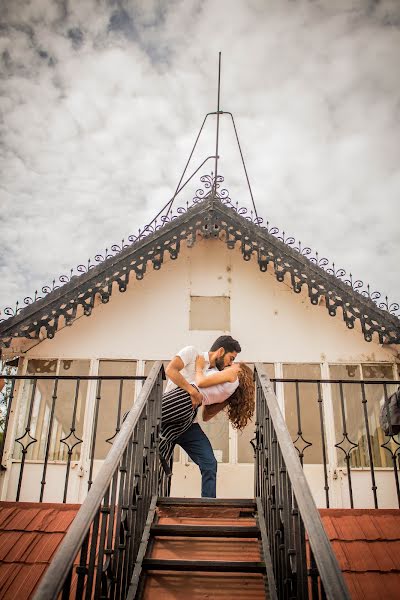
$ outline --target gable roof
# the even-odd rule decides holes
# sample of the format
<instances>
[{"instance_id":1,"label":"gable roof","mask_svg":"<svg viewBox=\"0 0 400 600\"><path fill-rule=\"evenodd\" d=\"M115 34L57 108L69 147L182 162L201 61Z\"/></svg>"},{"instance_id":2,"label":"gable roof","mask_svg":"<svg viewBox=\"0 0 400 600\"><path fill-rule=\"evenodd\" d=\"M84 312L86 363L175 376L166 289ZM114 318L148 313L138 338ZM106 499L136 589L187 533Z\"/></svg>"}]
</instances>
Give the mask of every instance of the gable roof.
<instances>
[{"instance_id":1,"label":"gable roof","mask_svg":"<svg viewBox=\"0 0 400 600\"><path fill-rule=\"evenodd\" d=\"M221 238L231 250L238 244L245 261L255 256L262 272L271 265L278 281L282 282L289 274L291 287L295 293L300 293L303 287L307 285L310 302L316 306L323 296L329 315L336 316L338 308L342 310L343 318L348 328L352 329L358 319L366 342L376 333L381 344L400 344L400 319L375 303L372 297L358 291L359 282L344 281L331 269L324 270L327 263L326 259L308 258L309 248L292 247L294 240L276 237L276 229L260 226L261 219L251 220L219 195L209 194L188 209L179 209L180 215L163 220L163 225L144 237L140 236L129 246L123 247L116 255L106 257L104 261L79 276L73 276L67 283L31 304L0 324L0 347L10 347L13 338L21 337L31 339L53 338L60 324L71 325L80 314L91 315L97 297L102 303L108 302L113 292L113 284L117 284L119 291L125 292L132 274L139 280L143 278L150 262L156 270L161 268L166 252L173 259L177 259L183 240L190 247L194 245L198 233L207 238Z\"/></svg>"}]
</instances>

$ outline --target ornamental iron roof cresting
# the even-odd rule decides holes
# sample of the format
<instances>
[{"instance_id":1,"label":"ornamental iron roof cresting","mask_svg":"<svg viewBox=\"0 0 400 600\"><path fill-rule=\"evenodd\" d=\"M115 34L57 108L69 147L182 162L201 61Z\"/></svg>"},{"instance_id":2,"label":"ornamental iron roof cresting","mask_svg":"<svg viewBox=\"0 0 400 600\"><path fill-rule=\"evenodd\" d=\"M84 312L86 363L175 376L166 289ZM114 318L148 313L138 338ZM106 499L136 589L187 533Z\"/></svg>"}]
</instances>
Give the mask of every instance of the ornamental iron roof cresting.
<instances>
[{"instance_id":1,"label":"ornamental iron roof cresting","mask_svg":"<svg viewBox=\"0 0 400 600\"><path fill-rule=\"evenodd\" d=\"M232 202L226 189L220 189L223 177L216 183L217 195L213 195L214 178L204 175L203 180L206 189L198 191L191 203L178 209L160 222L156 222L129 245L125 244L113 255L106 253L97 256L98 264L83 268L80 276L71 277L62 287L55 288L44 297L30 304L0 324L0 345L10 347L13 336L40 340L40 332L50 338L54 336L60 324L71 325L77 316L78 307L83 308L83 314L90 316L97 297L103 303L108 302L113 292L113 284L117 283L119 291L126 291L132 270L138 280L142 279L150 263L156 271L161 268L166 253L172 259L177 259L183 240L191 248L199 235L205 238L220 238L231 250L239 244L243 257L247 261L256 256L260 270L264 272L271 266L278 281L283 282L288 274L293 292L300 293L306 285L311 304L316 305L323 296L330 316L335 316L339 307L342 311L345 323L349 329L354 328L355 321L359 320L365 340L371 341L373 333L377 333L381 343L400 343L400 320L389 309L393 311L393 305L388 306L388 301L377 304L377 293L371 294L368 287L360 292L360 281L346 275L345 271L329 265L328 260L312 254L310 250L270 225L263 226L261 219L245 209L240 208Z\"/></svg>"},{"instance_id":2,"label":"ornamental iron roof cresting","mask_svg":"<svg viewBox=\"0 0 400 600\"><path fill-rule=\"evenodd\" d=\"M285 244L298 252L310 261L349 286L363 296L373 301L379 308L388 312L396 317L400 317L400 306L398 302L392 302L385 296L377 291L371 291L370 285L355 277L344 269L337 267L334 262L330 262L328 258L320 256L318 252L303 244L277 227L270 225L269 220L264 224L264 220L251 210L239 206L238 202L233 202L230 197L229 192L225 187L220 189L221 185L224 181L224 176L218 175L216 179L213 173L200 176L200 180L204 187L197 189L196 193L192 200L179 207L173 212L170 206L166 205L151 222L135 234L130 234L126 240L122 239L120 243L116 243L95 255L94 260L89 258L87 262L79 264L75 269L71 268L69 274L63 274L53 280L51 284L43 286L40 291L36 290L33 296L24 297L23 304L17 301L14 308L8 306L3 311L8 319L0 318L1 323L18 314L27 306L40 300L50 293L58 289L75 277L88 272L99 264L118 255L121 251L144 239L149 235L158 231L165 225L173 221L193 206L213 197L217 198L225 205L231 208L239 215L243 216L249 221L259 226Z\"/></svg>"}]
</instances>

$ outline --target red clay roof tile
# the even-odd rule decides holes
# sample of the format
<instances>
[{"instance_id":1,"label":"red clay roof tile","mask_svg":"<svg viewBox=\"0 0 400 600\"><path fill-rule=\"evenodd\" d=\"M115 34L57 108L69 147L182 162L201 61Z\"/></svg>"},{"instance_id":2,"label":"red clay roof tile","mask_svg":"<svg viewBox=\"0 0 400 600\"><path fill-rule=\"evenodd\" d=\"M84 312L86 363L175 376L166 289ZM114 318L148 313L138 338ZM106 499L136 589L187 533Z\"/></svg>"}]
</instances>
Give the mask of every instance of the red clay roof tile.
<instances>
[{"instance_id":1,"label":"red clay roof tile","mask_svg":"<svg viewBox=\"0 0 400 600\"><path fill-rule=\"evenodd\" d=\"M0 599L5 600L27 600L32 594L78 510L81 505L67 505L28 503L18 503L0 502Z\"/></svg>"},{"instance_id":2,"label":"red clay roof tile","mask_svg":"<svg viewBox=\"0 0 400 600\"><path fill-rule=\"evenodd\" d=\"M400 510L387 509L321 509L320 511L323 522L330 539L352 540L357 539L376 540L380 539L385 540L400 540Z\"/></svg>"},{"instance_id":3,"label":"red clay roof tile","mask_svg":"<svg viewBox=\"0 0 400 600\"><path fill-rule=\"evenodd\" d=\"M1 544L0 545L0 561L8 560L7 558L12 549L17 545L21 536L24 535L22 532L13 532L15 531L10 532L4 531L6 532L1 532L0 537Z\"/></svg>"},{"instance_id":4,"label":"red clay roof tile","mask_svg":"<svg viewBox=\"0 0 400 600\"><path fill-rule=\"evenodd\" d=\"M15 540L6 557L3 558L4 562L26 562L26 557L29 553L31 548L35 544L37 534L30 532L9 532L5 534ZM0 534L1 545L3 542L3 536L4 535Z\"/></svg>"},{"instance_id":5,"label":"red clay roof tile","mask_svg":"<svg viewBox=\"0 0 400 600\"><path fill-rule=\"evenodd\" d=\"M367 572L369 573L345 573L344 575L352 600L376 600L377 597L386 600L398 600L399 596L400 577L398 573L388 573L384 574Z\"/></svg>"},{"instance_id":6,"label":"red clay roof tile","mask_svg":"<svg viewBox=\"0 0 400 600\"><path fill-rule=\"evenodd\" d=\"M23 564L19 565L20 569L14 571L13 575L10 579L10 584L5 590L5 595L2 595L2 599L7 600L15 599L22 600L30 598L45 570L47 566L46 564L30 565Z\"/></svg>"},{"instance_id":7,"label":"red clay roof tile","mask_svg":"<svg viewBox=\"0 0 400 600\"><path fill-rule=\"evenodd\" d=\"M355 571L374 571L379 572L396 571L400 571L400 544L397 542L362 542L358 541L350 542L346 541L342 542L336 540L332 542L332 546L337 557L342 570Z\"/></svg>"},{"instance_id":8,"label":"red clay roof tile","mask_svg":"<svg viewBox=\"0 0 400 600\"><path fill-rule=\"evenodd\" d=\"M6 598L5 594L7 589L11 584L14 577L16 577L21 568L21 564L10 563L2 564L0 563L0 598Z\"/></svg>"},{"instance_id":9,"label":"red clay roof tile","mask_svg":"<svg viewBox=\"0 0 400 600\"><path fill-rule=\"evenodd\" d=\"M400 596L400 510L380 510L324 509L320 511L323 523L331 542L340 567L343 571L352 600L375 600L377 595L388 600L397 600Z\"/></svg>"},{"instance_id":10,"label":"red clay roof tile","mask_svg":"<svg viewBox=\"0 0 400 600\"><path fill-rule=\"evenodd\" d=\"M36 535L36 539L34 544L32 544L29 554L25 560L29 563L42 563L44 562L49 563L57 548L66 534L60 533L54 533L52 534Z\"/></svg>"},{"instance_id":11,"label":"red clay roof tile","mask_svg":"<svg viewBox=\"0 0 400 600\"><path fill-rule=\"evenodd\" d=\"M2 505L0 512L0 528L4 529L4 526L16 510L15 506L3 507Z\"/></svg>"}]
</instances>

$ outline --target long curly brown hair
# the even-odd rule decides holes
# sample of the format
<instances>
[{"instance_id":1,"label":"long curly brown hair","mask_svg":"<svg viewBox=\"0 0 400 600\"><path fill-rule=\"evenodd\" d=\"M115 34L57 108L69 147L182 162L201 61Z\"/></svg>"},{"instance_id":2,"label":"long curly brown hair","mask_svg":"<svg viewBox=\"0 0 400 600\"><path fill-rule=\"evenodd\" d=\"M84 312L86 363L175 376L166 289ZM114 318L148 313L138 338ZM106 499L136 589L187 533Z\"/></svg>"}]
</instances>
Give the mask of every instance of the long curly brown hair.
<instances>
[{"instance_id":1,"label":"long curly brown hair","mask_svg":"<svg viewBox=\"0 0 400 600\"><path fill-rule=\"evenodd\" d=\"M235 429L243 430L244 428L252 417L255 409L255 389L252 370L244 363L240 363L240 370L238 374L239 386L229 398L228 411L228 417Z\"/></svg>"}]
</instances>

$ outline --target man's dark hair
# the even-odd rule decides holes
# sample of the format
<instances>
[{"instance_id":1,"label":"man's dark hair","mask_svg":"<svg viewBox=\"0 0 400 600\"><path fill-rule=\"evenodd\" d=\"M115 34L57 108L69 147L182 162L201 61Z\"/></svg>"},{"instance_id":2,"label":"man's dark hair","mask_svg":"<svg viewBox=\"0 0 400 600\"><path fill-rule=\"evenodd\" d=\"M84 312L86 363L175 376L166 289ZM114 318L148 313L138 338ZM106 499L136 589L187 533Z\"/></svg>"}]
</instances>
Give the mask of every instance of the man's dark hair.
<instances>
[{"instance_id":1,"label":"man's dark hair","mask_svg":"<svg viewBox=\"0 0 400 600\"><path fill-rule=\"evenodd\" d=\"M241 353L241 347L238 341L232 338L232 336L227 335L223 335L218 337L212 345L209 352L214 352L220 348L224 348L225 353L230 352L234 352Z\"/></svg>"}]
</instances>

